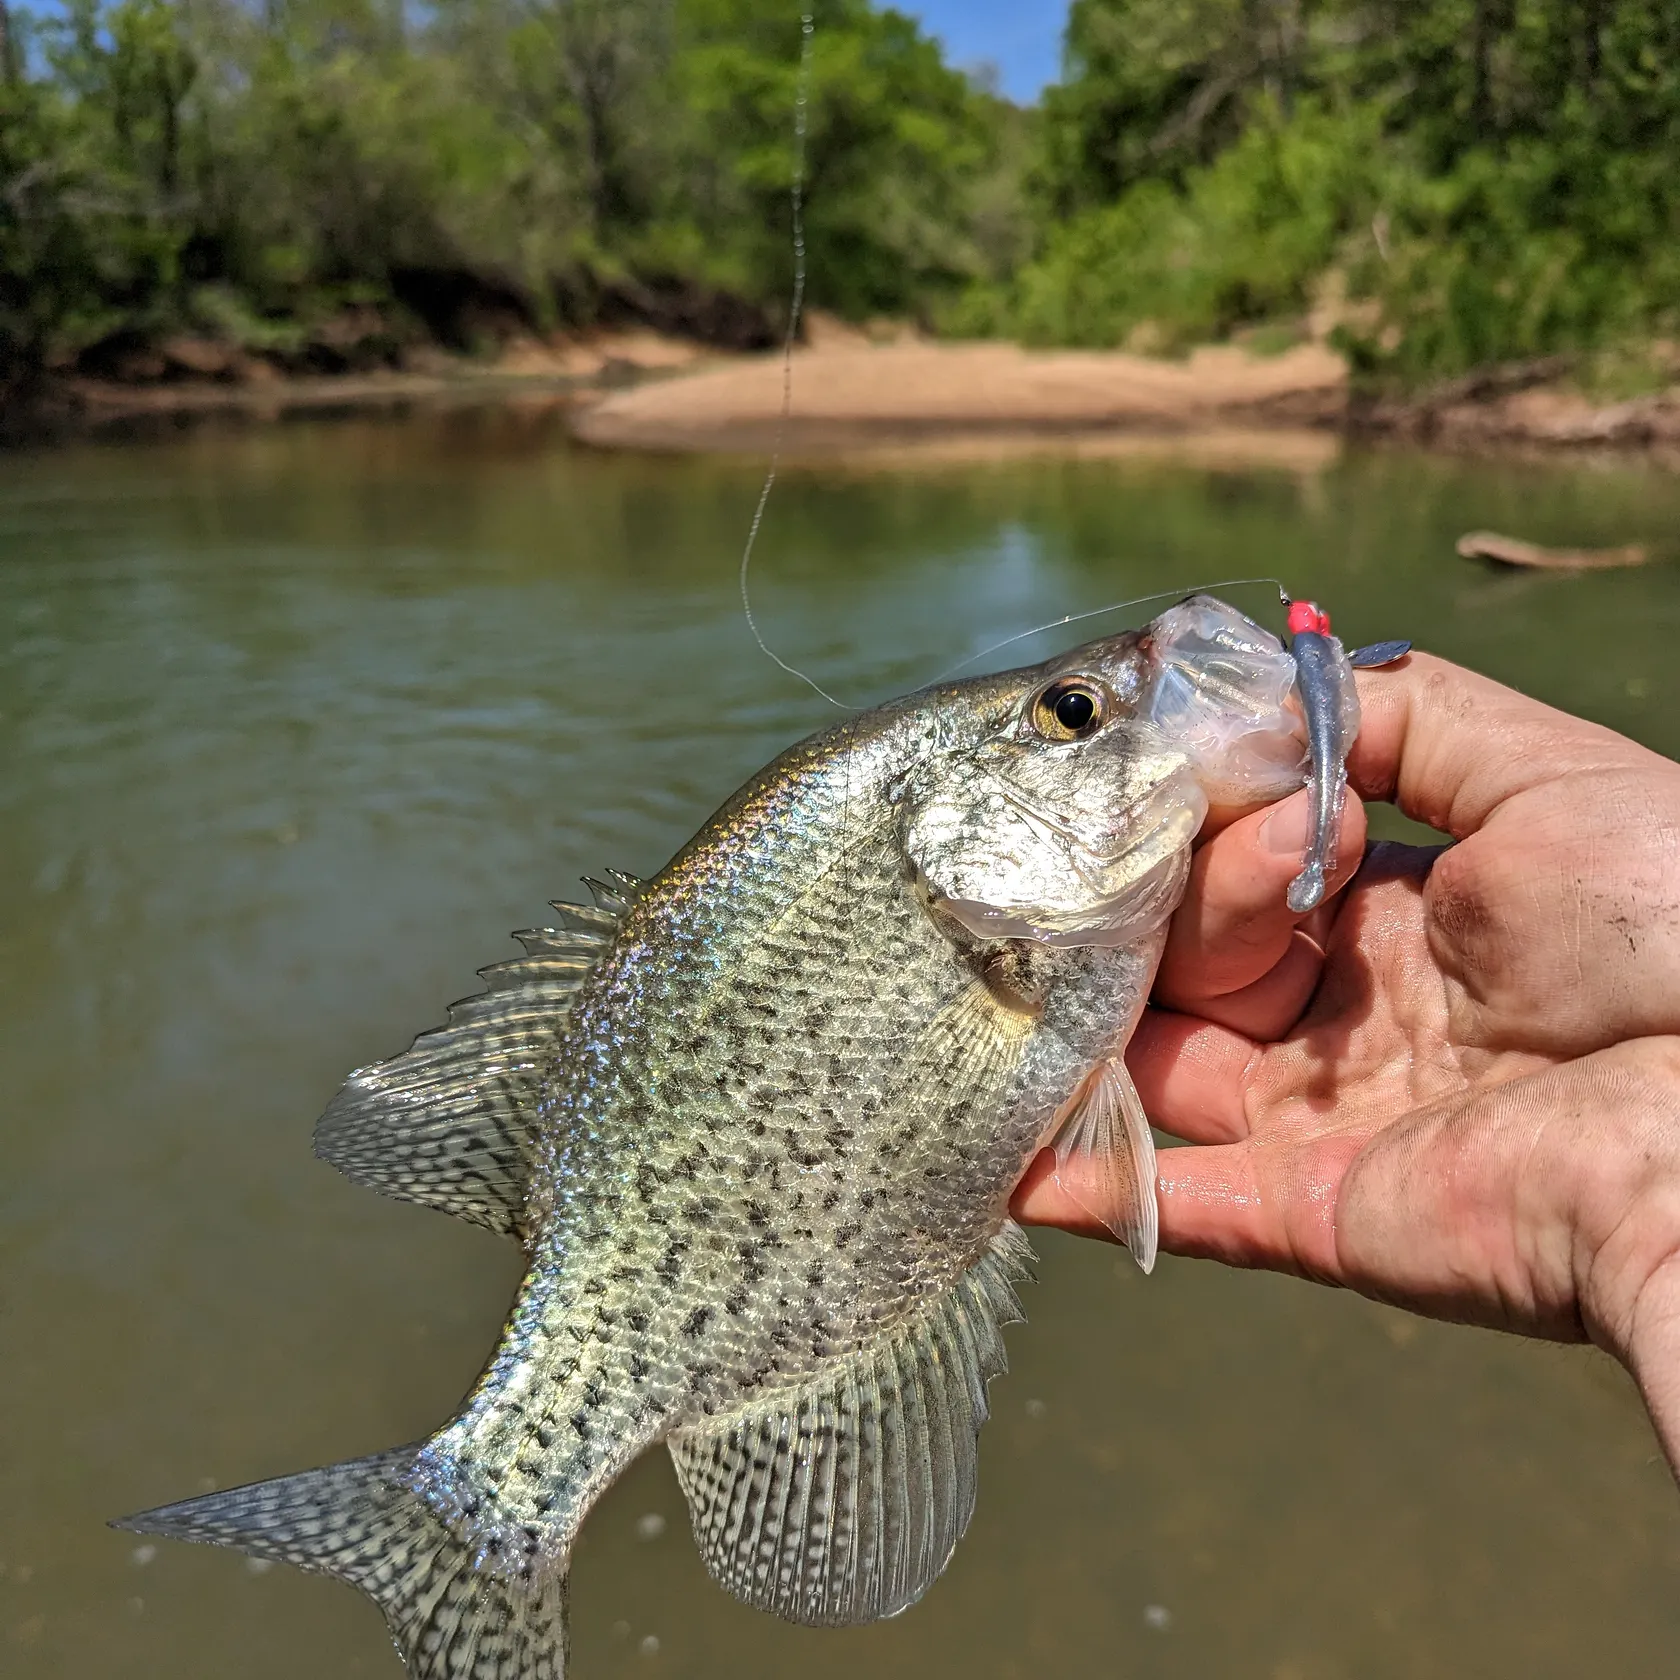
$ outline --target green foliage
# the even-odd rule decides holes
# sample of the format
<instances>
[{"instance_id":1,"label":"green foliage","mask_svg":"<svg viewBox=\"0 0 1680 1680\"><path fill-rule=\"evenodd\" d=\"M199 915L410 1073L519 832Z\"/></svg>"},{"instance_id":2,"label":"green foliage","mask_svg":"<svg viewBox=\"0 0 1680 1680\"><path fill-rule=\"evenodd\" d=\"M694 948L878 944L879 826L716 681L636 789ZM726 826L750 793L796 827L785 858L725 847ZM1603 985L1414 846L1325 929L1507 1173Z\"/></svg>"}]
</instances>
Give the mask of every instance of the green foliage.
<instances>
[{"instance_id":1,"label":"green foliage","mask_svg":"<svg viewBox=\"0 0 1680 1680\"><path fill-rule=\"evenodd\" d=\"M909 18L864 0L809 0L816 19L806 108L808 301L853 317L909 315L951 331L1007 333L1035 342L1173 349L1214 337L1287 343L1339 299L1338 337L1367 378L1414 383L1564 350L1606 388L1657 378L1643 345L1680 334L1680 13L1674 0L1073 0L1062 83L1023 113L953 72ZM199 330L285 362L334 366L391 356L422 331L469 349L518 322L543 325L627 312L744 342L772 340L792 282L789 202L801 44L798 9L776 0L66 0L33 15L0 2L0 389L98 347Z\"/></svg>"},{"instance_id":2,"label":"green foliage","mask_svg":"<svg viewBox=\"0 0 1680 1680\"><path fill-rule=\"evenodd\" d=\"M1226 335L1242 325L1302 313L1314 283L1333 259L1344 227L1368 217L1379 190L1374 118L1367 111L1337 116L1305 104L1286 122L1268 99L1248 127L1212 163L1188 170L1180 183L1145 179L1109 206L1083 212L1055 230L1043 253L1016 277L1007 307L1013 326L1030 342L1102 346L1140 340L1149 349L1174 349Z\"/></svg>"},{"instance_id":3,"label":"green foliage","mask_svg":"<svg viewBox=\"0 0 1680 1680\"><path fill-rule=\"evenodd\" d=\"M703 321L705 298L722 293L772 330L792 273L788 197L801 40L798 12L779 0L436 0L424 7L370 0L73 0L53 14L0 14L21 36L27 74L0 79L0 356L17 366L70 356L120 330L151 336L193 325L282 356L349 311L375 309L398 336L415 309L432 329L469 343L484 312L541 323L662 301ZM807 221L812 303L850 314L925 314L1013 253L995 224L1009 109L951 70L909 19L858 0L819 0L810 80Z\"/></svg>"},{"instance_id":4,"label":"green foliage","mask_svg":"<svg viewBox=\"0 0 1680 1680\"><path fill-rule=\"evenodd\" d=\"M974 291L956 316L967 325L1059 342L1179 345L1271 318L1300 316L1329 276L1354 300L1338 333L1366 375L1413 384L1496 362L1561 352L1594 352L1675 329L1680 303L1680 10L1666 0L1076 0L1069 20L1066 81L1047 95L1035 176L1042 213L1035 253L1009 285Z\"/></svg>"}]
</instances>

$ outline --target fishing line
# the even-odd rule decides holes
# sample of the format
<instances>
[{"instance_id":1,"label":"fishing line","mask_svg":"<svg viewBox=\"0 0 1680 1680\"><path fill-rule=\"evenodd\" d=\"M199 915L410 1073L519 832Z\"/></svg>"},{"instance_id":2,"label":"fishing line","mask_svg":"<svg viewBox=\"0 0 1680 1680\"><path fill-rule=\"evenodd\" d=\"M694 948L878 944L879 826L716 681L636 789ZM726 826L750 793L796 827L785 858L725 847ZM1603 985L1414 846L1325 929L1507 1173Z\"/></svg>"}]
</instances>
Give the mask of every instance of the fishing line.
<instances>
[{"instance_id":1,"label":"fishing line","mask_svg":"<svg viewBox=\"0 0 1680 1680\"><path fill-rule=\"evenodd\" d=\"M747 625L759 649L781 669L805 683L823 699L840 710L859 710L832 695L809 675L786 661L769 646L758 626L750 600L749 568L769 499L777 479L790 420L793 377L793 351L801 323L807 274L803 208L806 168L810 74L814 34L814 15L807 13L801 16L801 53L796 87L794 164L790 193L794 271L788 318L782 348L782 396L770 461L756 504L743 549L739 571L740 596Z\"/></svg>"},{"instance_id":2,"label":"fishing line","mask_svg":"<svg viewBox=\"0 0 1680 1680\"><path fill-rule=\"evenodd\" d=\"M1188 587L1174 587L1066 616L1017 633L993 643L945 670L933 679L934 683L942 682L1001 649L1054 629L1119 612L1132 607L1170 598L1182 600L1194 595L1215 590L1270 583L1277 588L1284 605L1290 599L1281 581L1270 575L1219 580Z\"/></svg>"},{"instance_id":3,"label":"fishing line","mask_svg":"<svg viewBox=\"0 0 1680 1680\"><path fill-rule=\"evenodd\" d=\"M825 701L839 710L856 711L863 709L838 699L807 673L782 658L765 640L753 611L749 583L750 568L770 497L777 481L791 419L794 349L802 322L807 279L804 209L808 142L808 111L815 24L812 13L801 14L801 49L796 84L794 135L795 142L790 197L794 273L781 357L782 391L770 460L751 518L739 566L739 590L744 618L759 650L783 671L801 681ZM1213 590L1267 584L1275 586L1286 605L1290 597L1279 579L1268 576L1227 579L1195 586L1163 590L1058 618L998 640L945 670L932 681L941 683L995 652L1050 631L1160 600L1178 599Z\"/></svg>"}]
</instances>

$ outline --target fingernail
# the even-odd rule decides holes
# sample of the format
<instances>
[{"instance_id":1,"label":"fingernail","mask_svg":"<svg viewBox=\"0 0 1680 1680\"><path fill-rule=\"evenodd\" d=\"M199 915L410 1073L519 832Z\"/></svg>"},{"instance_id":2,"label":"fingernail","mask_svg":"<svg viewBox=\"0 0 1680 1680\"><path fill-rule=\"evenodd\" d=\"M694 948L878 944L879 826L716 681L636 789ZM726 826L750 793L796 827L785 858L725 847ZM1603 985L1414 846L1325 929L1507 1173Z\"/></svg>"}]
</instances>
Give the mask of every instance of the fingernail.
<instances>
[{"instance_id":1,"label":"fingernail","mask_svg":"<svg viewBox=\"0 0 1680 1680\"><path fill-rule=\"evenodd\" d=\"M1304 790L1271 807L1257 832L1260 843L1267 850L1277 854L1299 857L1307 845L1311 823L1309 791Z\"/></svg>"}]
</instances>

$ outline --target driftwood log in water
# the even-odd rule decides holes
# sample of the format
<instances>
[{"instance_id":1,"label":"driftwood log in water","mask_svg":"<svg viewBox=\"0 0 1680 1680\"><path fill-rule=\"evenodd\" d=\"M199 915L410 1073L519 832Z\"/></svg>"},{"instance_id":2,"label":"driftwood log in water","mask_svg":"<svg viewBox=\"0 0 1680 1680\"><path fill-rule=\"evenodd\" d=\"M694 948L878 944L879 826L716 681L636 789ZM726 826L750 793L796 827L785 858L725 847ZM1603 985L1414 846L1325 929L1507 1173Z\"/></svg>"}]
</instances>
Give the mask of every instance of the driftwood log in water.
<instances>
[{"instance_id":1,"label":"driftwood log in water","mask_svg":"<svg viewBox=\"0 0 1680 1680\"><path fill-rule=\"evenodd\" d=\"M1559 570L1608 569L1644 565L1650 558L1649 549L1640 544L1598 549L1550 548L1490 531L1477 531L1461 536L1456 545L1458 554L1467 558L1480 559L1507 566Z\"/></svg>"}]
</instances>

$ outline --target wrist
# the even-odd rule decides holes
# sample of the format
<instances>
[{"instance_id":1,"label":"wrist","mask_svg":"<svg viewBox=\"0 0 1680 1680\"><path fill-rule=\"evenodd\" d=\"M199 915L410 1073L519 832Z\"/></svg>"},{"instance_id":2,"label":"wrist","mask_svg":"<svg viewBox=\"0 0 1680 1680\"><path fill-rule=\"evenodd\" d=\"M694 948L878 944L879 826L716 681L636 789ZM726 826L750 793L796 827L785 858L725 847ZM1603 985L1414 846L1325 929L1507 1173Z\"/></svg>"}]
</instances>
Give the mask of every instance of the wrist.
<instances>
[{"instance_id":1,"label":"wrist","mask_svg":"<svg viewBox=\"0 0 1680 1680\"><path fill-rule=\"evenodd\" d=\"M1673 1473L1680 1479L1680 1252L1653 1274L1635 1304L1627 1347L1614 1349L1638 1384Z\"/></svg>"},{"instance_id":2,"label":"wrist","mask_svg":"<svg viewBox=\"0 0 1680 1680\"><path fill-rule=\"evenodd\" d=\"M1672 1468L1680 1478L1680 1039L1663 1038L1635 1041L1607 1054L1629 1078L1613 1080L1610 1113L1620 1108L1623 1125L1609 1132L1623 1147L1598 1149L1588 1175L1594 1189L1577 1203L1578 1234L1590 1233L1587 1264L1577 1296L1587 1334L1625 1365L1640 1388Z\"/></svg>"}]
</instances>

